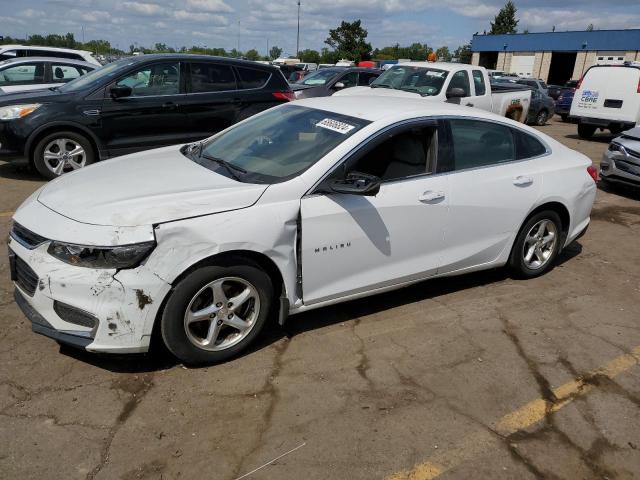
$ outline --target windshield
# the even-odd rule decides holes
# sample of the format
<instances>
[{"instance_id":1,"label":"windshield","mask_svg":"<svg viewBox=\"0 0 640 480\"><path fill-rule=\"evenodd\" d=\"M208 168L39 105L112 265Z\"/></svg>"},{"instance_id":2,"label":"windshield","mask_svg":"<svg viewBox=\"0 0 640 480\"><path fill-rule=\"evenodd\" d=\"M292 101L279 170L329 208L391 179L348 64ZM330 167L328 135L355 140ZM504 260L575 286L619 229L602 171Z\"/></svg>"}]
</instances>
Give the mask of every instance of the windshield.
<instances>
[{"instance_id":1,"label":"windshield","mask_svg":"<svg viewBox=\"0 0 640 480\"><path fill-rule=\"evenodd\" d=\"M193 160L210 169L247 183L278 183L296 176L314 164L320 159L370 122L352 117L325 111L292 105L287 105L282 107L269 110L229 129L205 142L198 155L190 155ZM230 170L235 171L230 176Z\"/></svg>"},{"instance_id":2,"label":"windshield","mask_svg":"<svg viewBox=\"0 0 640 480\"><path fill-rule=\"evenodd\" d=\"M389 88L407 91L412 91L424 96L433 96L439 94L444 84L448 73L447 71L428 67L404 66L393 66L380 75L370 86L373 88Z\"/></svg>"},{"instance_id":3,"label":"windshield","mask_svg":"<svg viewBox=\"0 0 640 480\"><path fill-rule=\"evenodd\" d=\"M98 68L65 84L59 88L59 91L64 92L72 92L98 86L105 78L111 79L118 75L122 68L133 63L132 59L126 58L106 65Z\"/></svg>"},{"instance_id":4,"label":"windshield","mask_svg":"<svg viewBox=\"0 0 640 480\"><path fill-rule=\"evenodd\" d=\"M328 70L319 70L309 75L297 83L304 85L313 86L318 86L326 84L329 81L336 76L340 72Z\"/></svg>"}]
</instances>

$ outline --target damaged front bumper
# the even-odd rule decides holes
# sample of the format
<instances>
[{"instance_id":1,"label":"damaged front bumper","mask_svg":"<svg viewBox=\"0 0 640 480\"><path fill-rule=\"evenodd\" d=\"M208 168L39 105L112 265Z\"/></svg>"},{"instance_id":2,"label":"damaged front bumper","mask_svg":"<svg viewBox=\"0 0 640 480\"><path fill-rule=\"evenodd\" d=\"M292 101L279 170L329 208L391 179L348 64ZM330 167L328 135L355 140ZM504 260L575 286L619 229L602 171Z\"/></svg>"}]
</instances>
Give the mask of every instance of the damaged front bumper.
<instances>
[{"instance_id":1,"label":"damaged front bumper","mask_svg":"<svg viewBox=\"0 0 640 480\"><path fill-rule=\"evenodd\" d=\"M12 277L16 290L15 295L16 303L31 322L33 331L52 338L60 342L95 352L134 353L144 352L148 350L154 322L163 299L172 287L142 265L134 269L120 271L77 267L62 262L47 253L49 242L30 249L11 237L8 242Z\"/></svg>"}]
</instances>

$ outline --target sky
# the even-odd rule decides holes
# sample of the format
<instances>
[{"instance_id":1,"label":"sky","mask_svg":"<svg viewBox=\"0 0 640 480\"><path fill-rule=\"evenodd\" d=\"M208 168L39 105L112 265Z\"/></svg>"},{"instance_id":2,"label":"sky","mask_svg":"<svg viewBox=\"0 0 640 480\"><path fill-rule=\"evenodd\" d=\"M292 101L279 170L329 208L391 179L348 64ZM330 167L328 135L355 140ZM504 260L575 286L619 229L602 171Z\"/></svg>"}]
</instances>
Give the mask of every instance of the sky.
<instances>
[{"instance_id":1,"label":"sky","mask_svg":"<svg viewBox=\"0 0 640 480\"><path fill-rule=\"evenodd\" d=\"M22 38L26 35L71 32L81 41L84 28L84 40L105 39L118 48L128 50L130 44L151 47L157 42L176 47L193 45L231 49L239 46L242 51L254 48L264 55L268 46L278 45L287 54L294 54L296 46L297 0L7 0L0 0L0 35L8 35ZM329 30L338 26L341 20L361 19L369 33L368 40L376 48L395 44L408 45L414 42L425 43L433 47L447 46L452 49L469 42L474 33L490 29L489 23L507 0L301 0L300 33L300 48L322 49ZM585 29L590 23L599 29L640 28L640 0L516 0L520 31L527 29L532 32L550 31L554 25L557 31Z\"/></svg>"}]
</instances>

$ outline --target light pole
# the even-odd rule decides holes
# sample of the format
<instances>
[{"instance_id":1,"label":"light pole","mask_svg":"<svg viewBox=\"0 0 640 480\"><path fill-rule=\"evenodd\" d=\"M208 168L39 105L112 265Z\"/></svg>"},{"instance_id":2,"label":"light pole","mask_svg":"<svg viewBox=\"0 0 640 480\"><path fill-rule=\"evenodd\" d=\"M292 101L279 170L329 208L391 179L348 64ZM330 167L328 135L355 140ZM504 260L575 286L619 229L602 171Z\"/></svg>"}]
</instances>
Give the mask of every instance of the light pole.
<instances>
[{"instance_id":1,"label":"light pole","mask_svg":"<svg viewBox=\"0 0 640 480\"><path fill-rule=\"evenodd\" d=\"M300 0L298 0L297 4L298 8L297 19L297 36L296 51L295 55L298 56L299 49L300 29L300 8L301 4Z\"/></svg>"}]
</instances>

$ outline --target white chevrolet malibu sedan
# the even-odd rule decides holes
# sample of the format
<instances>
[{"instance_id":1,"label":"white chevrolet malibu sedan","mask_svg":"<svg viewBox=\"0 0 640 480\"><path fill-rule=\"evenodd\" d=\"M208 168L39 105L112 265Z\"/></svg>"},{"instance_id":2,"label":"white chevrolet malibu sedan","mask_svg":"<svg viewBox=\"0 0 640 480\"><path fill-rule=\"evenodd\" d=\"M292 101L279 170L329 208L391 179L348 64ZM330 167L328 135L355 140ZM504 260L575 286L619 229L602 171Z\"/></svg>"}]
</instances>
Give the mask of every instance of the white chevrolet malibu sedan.
<instances>
[{"instance_id":1,"label":"white chevrolet malibu sedan","mask_svg":"<svg viewBox=\"0 0 640 480\"><path fill-rule=\"evenodd\" d=\"M238 353L256 339L268 320L283 322L289 315L397 288L427 279L504 266L520 277L535 277L551 269L560 250L586 231L596 191L592 161L539 132L515 122L477 109L398 98L328 97L300 101L265 111L197 144L162 148L103 162L52 181L29 197L15 214L8 247L16 300L37 333L94 352L144 352L156 334L179 359L189 364L218 362Z\"/></svg>"}]
</instances>

